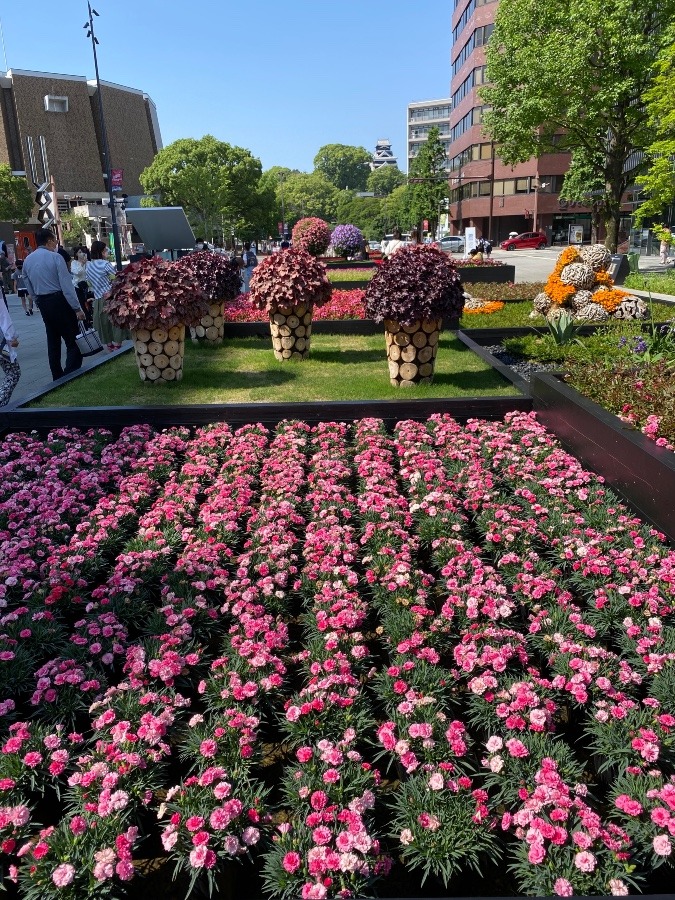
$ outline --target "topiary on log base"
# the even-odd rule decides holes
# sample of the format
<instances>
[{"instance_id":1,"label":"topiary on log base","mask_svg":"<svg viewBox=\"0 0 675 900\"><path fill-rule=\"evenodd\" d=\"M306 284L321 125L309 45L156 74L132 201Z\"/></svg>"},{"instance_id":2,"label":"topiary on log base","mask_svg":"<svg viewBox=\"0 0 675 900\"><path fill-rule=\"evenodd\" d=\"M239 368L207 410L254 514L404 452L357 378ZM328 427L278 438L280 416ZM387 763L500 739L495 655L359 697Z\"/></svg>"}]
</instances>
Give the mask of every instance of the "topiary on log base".
<instances>
[{"instance_id":1,"label":"topiary on log base","mask_svg":"<svg viewBox=\"0 0 675 900\"><path fill-rule=\"evenodd\" d=\"M385 335L391 385L399 387L411 387L419 383L432 383L442 323L441 319L419 320L409 325L403 325L393 320L385 320Z\"/></svg>"}]
</instances>

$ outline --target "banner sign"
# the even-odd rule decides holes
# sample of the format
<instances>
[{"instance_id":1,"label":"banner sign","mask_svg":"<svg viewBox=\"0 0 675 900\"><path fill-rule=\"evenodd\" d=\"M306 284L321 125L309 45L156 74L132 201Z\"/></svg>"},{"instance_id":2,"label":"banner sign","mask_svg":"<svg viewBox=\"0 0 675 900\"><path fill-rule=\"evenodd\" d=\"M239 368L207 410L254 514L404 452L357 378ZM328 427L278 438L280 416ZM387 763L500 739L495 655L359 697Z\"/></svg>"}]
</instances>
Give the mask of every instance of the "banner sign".
<instances>
[{"instance_id":1,"label":"banner sign","mask_svg":"<svg viewBox=\"0 0 675 900\"><path fill-rule=\"evenodd\" d=\"M464 235L465 239L464 258L468 257L469 252L475 248L477 244L476 231L476 227L466 227Z\"/></svg>"},{"instance_id":2,"label":"banner sign","mask_svg":"<svg viewBox=\"0 0 675 900\"><path fill-rule=\"evenodd\" d=\"M123 169L111 169L111 175L112 191L121 191L123 184Z\"/></svg>"}]
</instances>

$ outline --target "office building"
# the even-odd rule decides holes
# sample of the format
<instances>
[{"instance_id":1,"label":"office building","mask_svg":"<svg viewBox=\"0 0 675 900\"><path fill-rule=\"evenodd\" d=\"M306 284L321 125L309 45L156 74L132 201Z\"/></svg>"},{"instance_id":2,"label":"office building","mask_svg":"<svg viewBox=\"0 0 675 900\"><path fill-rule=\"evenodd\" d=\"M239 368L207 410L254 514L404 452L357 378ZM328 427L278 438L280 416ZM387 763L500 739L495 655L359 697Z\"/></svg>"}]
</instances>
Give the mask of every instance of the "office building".
<instances>
[{"instance_id":1,"label":"office building","mask_svg":"<svg viewBox=\"0 0 675 900\"><path fill-rule=\"evenodd\" d=\"M451 106L449 98L439 100L427 100L411 102L407 108L407 169L409 173L411 164L426 140L432 127L438 128L440 138L446 150L449 166Z\"/></svg>"},{"instance_id":2,"label":"office building","mask_svg":"<svg viewBox=\"0 0 675 900\"><path fill-rule=\"evenodd\" d=\"M484 108L478 93L486 78L485 48L493 29L499 0L454 0L452 19L450 145L450 217L453 233L462 233L467 226L476 226L478 236L488 236L494 244L507 237L509 232L543 231L550 241L566 241L571 224L583 226L585 241L591 238L591 210L585 205L560 200L559 195L571 159L567 153L548 154L515 166L506 165L495 155L493 146L482 130Z\"/></svg>"}]
</instances>

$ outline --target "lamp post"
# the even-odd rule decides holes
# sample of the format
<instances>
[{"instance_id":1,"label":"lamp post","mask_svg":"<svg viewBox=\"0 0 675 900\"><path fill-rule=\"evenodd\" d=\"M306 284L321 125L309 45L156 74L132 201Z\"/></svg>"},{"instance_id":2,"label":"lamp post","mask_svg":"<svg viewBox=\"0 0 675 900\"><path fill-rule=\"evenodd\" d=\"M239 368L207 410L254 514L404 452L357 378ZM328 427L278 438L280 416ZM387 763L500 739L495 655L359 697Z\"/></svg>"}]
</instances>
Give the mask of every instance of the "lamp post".
<instances>
[{"instance_id":1,"label":"lamp post","mask_svg":"<svg viewBox=\"0 0 675 900\"><path fill-rule=\"evenodd\" d=\"M532 180L532 188L534 192L533 228L533 232L538 232L538 198L540 190L548 187L549 182L540 182L539 176L537 173Z\"/></svg>"},{"instance_id":2,"label":"lamp post","mask_svg":"<svg viewBox=\"0 0 675 900\"><path fill-rule=\"evenodd\" d=\"M95 36L93 20L93 16L100 16L88 1L88 22L83 26L87 31L87 37L91 39L94 59L101 135L102 150L104 158L106 180L108 191L116 264L117 271L122 270L121 246L117 220L115 199L113 190L110 154L104 115L101 86L100 81L96 47L99 42Z\"/></svg>"}]
</instances>

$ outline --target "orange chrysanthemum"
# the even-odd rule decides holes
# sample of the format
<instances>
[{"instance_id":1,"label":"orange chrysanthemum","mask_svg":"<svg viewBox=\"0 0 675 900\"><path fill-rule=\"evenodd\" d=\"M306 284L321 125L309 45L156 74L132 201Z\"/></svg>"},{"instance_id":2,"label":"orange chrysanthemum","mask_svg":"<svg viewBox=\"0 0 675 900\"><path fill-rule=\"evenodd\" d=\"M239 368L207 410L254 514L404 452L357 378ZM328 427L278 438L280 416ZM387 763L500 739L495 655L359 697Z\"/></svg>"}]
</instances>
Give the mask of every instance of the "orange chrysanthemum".
<instances>
[{"instance_id":1,"label":"orange chrysanthemum","mask_svg":"<svg viewBox=\"0 0 675 900\"><path fill-rule=\"evenodd\" d=\"M498 301L489 301L479 308L464 308L463 313L466 314L491 314L501 310L505 306L504 302Z\"/></svg>"},{"instance_id":2,"label":"orange chrysanthemum","mask_svg":"<svg viewBox=\"0 0 675 900\"><path fill-rule=\"evenodd\" d=\"M626 292L616 288L610 289L604 289L593 294L593 302L597 303L603 307L609 314L613 313L623 300L631 295Z\"/></svg>"}]
</instances>

